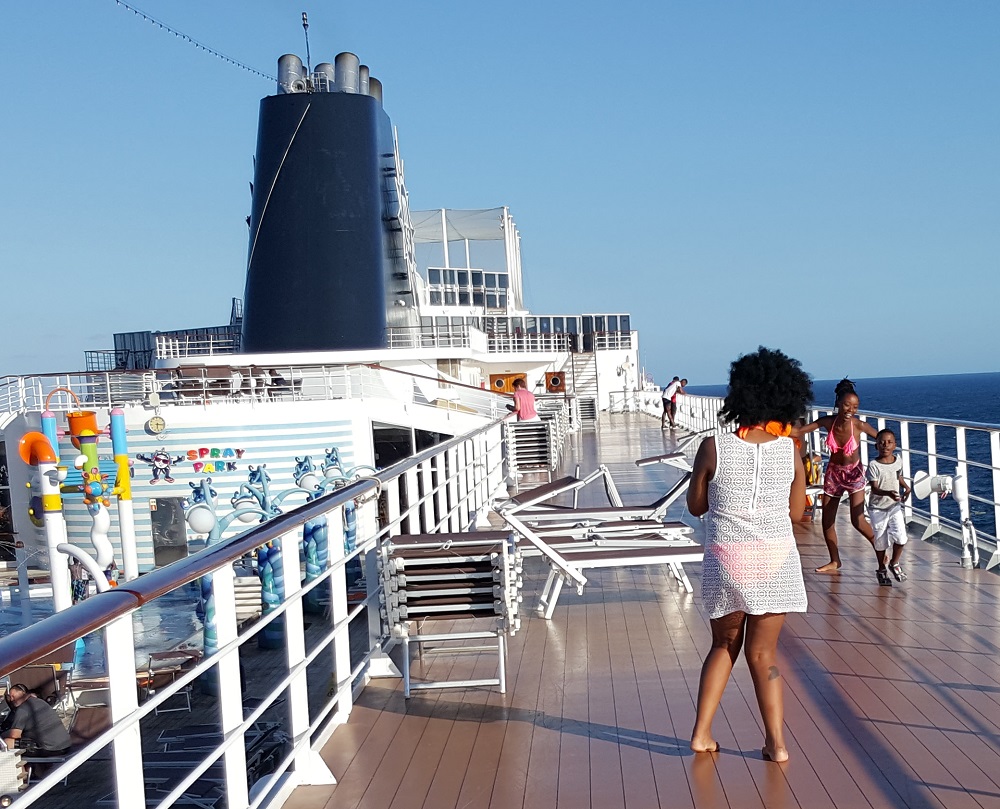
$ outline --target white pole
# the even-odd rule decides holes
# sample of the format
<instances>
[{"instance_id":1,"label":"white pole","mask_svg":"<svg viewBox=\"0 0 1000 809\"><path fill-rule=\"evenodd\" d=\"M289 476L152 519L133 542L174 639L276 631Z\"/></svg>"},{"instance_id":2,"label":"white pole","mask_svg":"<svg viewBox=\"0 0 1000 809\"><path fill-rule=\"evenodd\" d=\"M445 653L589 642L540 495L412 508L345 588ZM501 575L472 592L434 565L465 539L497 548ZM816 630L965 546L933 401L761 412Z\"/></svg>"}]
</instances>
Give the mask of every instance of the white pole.
<instances>
[{"instance_id":1,"label":"white pole","mask_svg":"<svg viewBox=\"0 0 1000 809\"><path fill-rule=\"evenodd\" d=\"M442 242L443 246L444 264L445 269L450 268L449 257L449 244L447 222L446 209L442 208L441 213Z\"/></svg>"}]
</instances>

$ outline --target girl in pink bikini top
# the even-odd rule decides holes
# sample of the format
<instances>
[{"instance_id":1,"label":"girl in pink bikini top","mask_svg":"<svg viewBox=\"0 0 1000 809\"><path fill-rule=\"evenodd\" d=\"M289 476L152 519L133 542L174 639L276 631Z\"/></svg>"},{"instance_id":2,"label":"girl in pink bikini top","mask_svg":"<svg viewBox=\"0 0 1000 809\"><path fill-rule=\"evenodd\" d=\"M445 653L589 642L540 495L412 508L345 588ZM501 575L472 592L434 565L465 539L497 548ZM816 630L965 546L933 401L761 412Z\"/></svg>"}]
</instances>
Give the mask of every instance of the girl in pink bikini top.
<instances>
[{"instance_id":1,"label":"girl in pink bikini top","mask_svg":"<svg viewBox=\"0 0 1000 809\"><path fill-rule=\"evenodd\" d=\"M850 419L849 426L851 433L849 438L842 446L837 443L832 423L827 434L825 444L832 455L841 452L848 457L853 455L859 451L859 443L855 435L853 424L854 420Z\"/></svg>"},{"instance_id":2,"label":"girl in pink bikini top","mask_svg":"<svg viewBox=\"0 0 1000 809\"><path fill-rule=\"evenodd\" d=\"M824 537L831 561L817 568L818 573L835 573L840 570L841 562L835 522L838 508L845 493L850 499L852 525L870 542L875 542L872 530L864 515L865 472L859 458L860 432L875 438L877 431L872 425L855 417L860 403L853 384L849 379L844 379L836 387L837 414L822 417L805 426L794 429L792 435L796 438L821 428L827 431L825 444L831 456L824 472L822 519ZM850 436L841 444L834 433L846 420ZM880 575L884 570L884 552L876 552ZM883 577L879 575L880 584Z\"/></svg>"}]
</instances>

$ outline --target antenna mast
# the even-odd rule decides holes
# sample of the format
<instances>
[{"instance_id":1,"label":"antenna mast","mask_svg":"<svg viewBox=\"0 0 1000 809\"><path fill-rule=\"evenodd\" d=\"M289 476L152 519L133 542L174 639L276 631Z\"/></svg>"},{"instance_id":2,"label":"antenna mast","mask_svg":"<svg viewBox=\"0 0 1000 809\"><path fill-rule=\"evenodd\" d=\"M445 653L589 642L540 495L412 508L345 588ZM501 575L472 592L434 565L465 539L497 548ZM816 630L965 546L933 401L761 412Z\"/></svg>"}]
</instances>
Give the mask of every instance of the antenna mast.
<instances>
[{"instance_id":1,"label":"antenna mast","mask_svg":"<svg viewBox=\"0 0 1000 809\"><path fill-rule=\"evenodd\" d=\"M302 26L304 30L307 59L307 68L308 74L311 78L312 73L311 68L311 58L309 45L308 30L309 27L307 13L302 11Z\"/></svg>"}]
</instances>

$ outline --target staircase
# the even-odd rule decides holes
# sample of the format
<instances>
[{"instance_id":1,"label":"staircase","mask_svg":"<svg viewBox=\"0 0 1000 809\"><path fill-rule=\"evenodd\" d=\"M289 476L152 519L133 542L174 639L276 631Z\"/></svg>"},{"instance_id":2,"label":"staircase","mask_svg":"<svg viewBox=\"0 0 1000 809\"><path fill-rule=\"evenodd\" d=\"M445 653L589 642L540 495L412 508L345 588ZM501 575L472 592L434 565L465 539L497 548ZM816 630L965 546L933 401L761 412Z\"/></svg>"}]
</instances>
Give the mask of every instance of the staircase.
<instances>
[{"instance_id":1,"label":"staircase","mask_svg":"<svg viewBox=\"0 0 1000 809\"><path fill-rule=\"evenodd\" d=\"M597 421L598 381L596 354L592 353L570 353L560 369L564 376L567 386L576 396L577 409L581 423Z\"/></svg>"}]
</instances>

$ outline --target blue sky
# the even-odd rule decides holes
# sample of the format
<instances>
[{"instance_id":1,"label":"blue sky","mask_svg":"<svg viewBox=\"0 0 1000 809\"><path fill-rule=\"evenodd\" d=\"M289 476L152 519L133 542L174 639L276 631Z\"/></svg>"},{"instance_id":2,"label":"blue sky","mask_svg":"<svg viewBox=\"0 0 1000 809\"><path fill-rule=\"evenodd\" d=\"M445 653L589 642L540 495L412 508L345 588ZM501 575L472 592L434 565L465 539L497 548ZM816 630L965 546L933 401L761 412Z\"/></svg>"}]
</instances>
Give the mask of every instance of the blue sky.
<instances>
[{"instance_id":1,"label":"blue sky","mask_svg":"<svg viewBox=\"0 0 1000 809\"><path fill-rule=\"evenodd\" d=\"M305 54L299 12L308 10L313 65L350 49L385 86L385 106L398 130L412 208L510 206L521 231L528 305L535 311L630 311L642 335L642 362L659 380L680 373L694 384L724 382L730 360L762 343L796 356L817 379L994 371L1000 262L1000 2L876 2L523 2L289 3L284 0L140 0L138 7L218 50L273 76L281 53ZM78 369L86 348L110 348L112 332L226 323L231 297L242 295L258 102L273 83L219 61L106 0L7 4L2 8L4 112L0 126L0 255L5 281L0 374Z\"/></svg>"}]
</instances>

